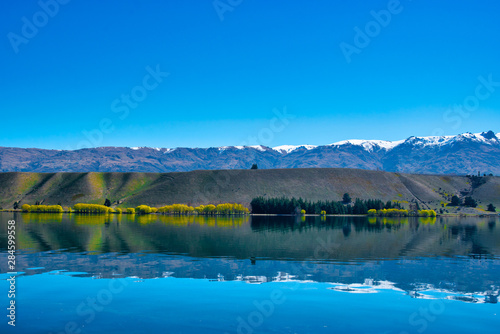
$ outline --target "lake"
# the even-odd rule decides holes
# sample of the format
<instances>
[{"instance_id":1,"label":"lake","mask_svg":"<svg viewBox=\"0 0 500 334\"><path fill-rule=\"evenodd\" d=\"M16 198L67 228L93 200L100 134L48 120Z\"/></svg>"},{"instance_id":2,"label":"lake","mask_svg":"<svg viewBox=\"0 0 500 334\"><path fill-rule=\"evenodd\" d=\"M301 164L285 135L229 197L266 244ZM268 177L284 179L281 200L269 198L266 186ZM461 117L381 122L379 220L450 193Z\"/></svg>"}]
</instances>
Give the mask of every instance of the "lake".
<instances>
[{"instance_id":1,"label":"lake","mask_svg":"<svg viewBox=\"0 0 500 334\"><path fill-rule=\"evenodd\" d=\"M109 215L101 216L66 214L25 214L0 212L0 269L1 333L333 333L497 333L500 323L498 298L500 291L500 223L498 218L436 218L298 217L226 217ZM15 220L16 239L15 288L15 327L8 325L10 274L7 249L9 220Z\"/></svg>"}]
</instances>

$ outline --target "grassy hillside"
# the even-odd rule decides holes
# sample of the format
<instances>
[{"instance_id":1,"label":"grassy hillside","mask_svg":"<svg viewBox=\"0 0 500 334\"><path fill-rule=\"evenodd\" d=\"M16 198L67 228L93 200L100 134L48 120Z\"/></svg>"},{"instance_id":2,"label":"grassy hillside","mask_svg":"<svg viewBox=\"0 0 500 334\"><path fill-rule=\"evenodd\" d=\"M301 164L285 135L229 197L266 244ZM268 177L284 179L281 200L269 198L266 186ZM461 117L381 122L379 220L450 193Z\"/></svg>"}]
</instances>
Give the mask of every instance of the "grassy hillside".
<instances>
[{"instance_id":1,"label":"grassy hillside","mask_svg":"<svg viewBox=\"0 0 500 334\"><path fill-rule=\"evenodd\" d=\"M0 173L0 206L10 209L15 201L30 204L40 201L44 204L59 204L67 206L80 202L102 204L107 197L117 206L135 206L141 204L160 206L175 203L182 203L193 205L212 203L236 202L248 205L253 197L260 196L275 197L279 196L300 197L311 200L340 200L344 193L349 193L352 198L392 200L405 203L415 200L425 207L438 208L453 195L465 196L470 195L479 201L481 207L486 208L487 204L492 203L500 209L500 177L483 177L484 184L474 187L466 176L444 176L401 174L388 172L350 169L329 169L312 168L308 169L237 170L201 171L165 173Z\"/></svg>"}]
</instances>

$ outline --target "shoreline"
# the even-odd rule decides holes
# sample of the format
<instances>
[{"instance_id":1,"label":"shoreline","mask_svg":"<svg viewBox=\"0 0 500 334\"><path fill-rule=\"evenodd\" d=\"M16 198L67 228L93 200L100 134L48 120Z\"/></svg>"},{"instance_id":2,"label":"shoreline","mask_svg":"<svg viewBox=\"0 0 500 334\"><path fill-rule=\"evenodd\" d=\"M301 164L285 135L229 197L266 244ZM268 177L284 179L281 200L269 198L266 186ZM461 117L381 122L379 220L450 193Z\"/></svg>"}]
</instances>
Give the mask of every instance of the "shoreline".
<instances>
[{"instance_id":1,"label":"shoreline","mask_svg":"<svg viewBox=\"0 0 500 334\"><path fill-rule=\"evenodd\" d=\"M324 215L318 214L305 214L301 215L287 214L255 214L251 213L247 214L212 214L208 215L190 214L155 213L142 214L138 213L128 213L124 212L120 213L115 212L105 213L81 213L72 211L54 212L26 212L19 209L2 209L0 213L4 212L30 214L66 214L89 215L101 216L104 215L138 215L142 216L151 215L176 216L181 216L220 217L250 216L263 217L352 217L383 218L437 218L437 217L444 218L459 218L476 217L481 218L496 217L500 217L500 213L469 214L438 214L434 217L413 215L405 216L385 216L362 214L355 214L351 215L347 214L328 214Z\"/></svg>"}]
</instances>

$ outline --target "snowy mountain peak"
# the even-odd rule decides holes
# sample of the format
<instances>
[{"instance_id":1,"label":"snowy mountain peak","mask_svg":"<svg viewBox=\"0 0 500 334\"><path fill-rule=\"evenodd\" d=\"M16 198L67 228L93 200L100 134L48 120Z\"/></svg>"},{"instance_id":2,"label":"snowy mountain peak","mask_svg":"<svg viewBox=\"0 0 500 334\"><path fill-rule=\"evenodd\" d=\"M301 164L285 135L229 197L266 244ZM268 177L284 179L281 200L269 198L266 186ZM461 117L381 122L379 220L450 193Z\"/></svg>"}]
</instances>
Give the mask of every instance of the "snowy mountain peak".
<instances>
[{"instance_id":1,"label":"snowy mountain peak","mask_svg":"<svg viewBox=\"0 0 500 334\"><path fill-rule=\"evenodd\" d=\"M312 145L296 145L298 146L290 145L280 145L282 146L273 147L272 149L280 153L285 153L287 154L298 149L305 148L303 149L310 150L315 148L318 146Z\"/></svg>"},{"instance_id":2,"label":"snowy mountain peak","mask_svg":"<svg viewBox=\"0 0 500 334\"><path fill-rule=\"evenodd\" d=\"M489 130L491 131L486 132L482 132L480 135L484 138L488 139L489 140L494 139L498 140L498 138L493 131Z\"/></svg>"},{"instance_id":3,"label":"snowy mountain peak","mask_svg":"<svg viewBox=\"0 0 500 334\"><path fill-rule=\"evenodd\" d=\"M262 152L266 151L268 149L266 146L260 145L252 145L248 146L226 146L218 147L217 149L220 151L224 151L230 149L244 150L245 149L250 148L258 150Z\"/></svg>"},{"instance_id":4,"label":"snowy mountain peak","mask_svg":"<svg viewBox=\"0 0 500 334\"><path fill-rule=\"evenodd\" d=\"M406 139L408 140L403 141L403 143L411 145L428 146L434 146L443 145L448 143L453 140L456 136L439 136L417 137L413 136Z\"/></svg>"},{"instance_id":5,"label":"snowy mountain peak","mask_svg":"<svg viewBox=\"0 0 500 334\"><path fill-rule=\"evenodd\" d=\"M468 132L454 136L430 136L422 137L412 136L404 140L393 141L379 140L367 140L357 139L345 140L326 145L283 145L270 148L262 145L234 146L224 146L210 149L216 149L221 152L228 150L239 150L254 149L261 152L274 151L284 155L300 150L307 151L323 147L329 147L338 148L352 146L358 146L369 152L381 151L388 152L401 145L416 147L434 147L467 141L486 144L490 145L495 144L500 144L500 133L495 134L493 131L478 133L472 133ZM138 147L129 148L133 150L151 149L168 153L177 149L173 148L160 148Z\"/></svg>"},{"instance_id":6,"label":"snowy mountain peak","mask_svg":"<svg viewBox=\"0 0 500 334\"><path fill-rule=\"evenodd\" d=\"M360 140L354 139L356 140L346 140L337 142L329 145L330 146L341 146L345 145L362 146L366 150L371 152L377 149L381 149L390 150L403 142L404 141L395 141L373 140Z\"/></svg>"},{"instance_id":7,"label":"snowy mountain peak","mask_svg":"<svg viewBox=\"0 0 500 334\"><path fill-rule=\"evenodd\" d=\"M488 144L500 143L499 142L498 138L493 131L487 131L489 132L476 133L474 134L469 132L462 134L456 136L454 140L457 141L465 141L469 140L470 141L483 143Z\"/></svg>"},{"instance_id":8,"label":"snowy mountain peak","mask_svg":"<svg viewBox=\"0 0 500 334\"><path fill-rule=\"evenodd\" d=\"M467 140L489 144L496 143L500 143L500 133L496 134L492 131L473 134L474 133L466 133L454 136L434 136L420 137L412 136L405 140L392 141L378 140L365 140L355 139L339 141L329 145L324 145L331 147L354 146L359 146L370 152L381 150L389 151L402 144L411 145L422 147L439 146L446 145L456 141L460 141ZM288 154L299 149L304 148L308 150L314 149L322 146L308 145L300 145L296 146L292 145L283 145L281 146L273 147L273 150L283 154Z\"/></svg>"}]
</instances>

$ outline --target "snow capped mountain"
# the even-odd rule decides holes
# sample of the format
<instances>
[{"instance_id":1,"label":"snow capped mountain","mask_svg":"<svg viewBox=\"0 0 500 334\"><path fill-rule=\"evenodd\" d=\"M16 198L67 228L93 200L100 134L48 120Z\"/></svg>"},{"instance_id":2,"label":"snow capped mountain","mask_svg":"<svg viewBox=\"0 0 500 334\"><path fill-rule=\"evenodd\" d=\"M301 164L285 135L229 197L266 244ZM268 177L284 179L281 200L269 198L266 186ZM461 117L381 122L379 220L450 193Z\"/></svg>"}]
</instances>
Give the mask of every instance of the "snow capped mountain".
<instances>
[{"instance_id":1,"label":"snow capped mountain","mask_svg":"<svg viewBox=\"0 0 500 334\"><path fill-rule=\"evenodd\" d=\"M382 149L388 151L389 151L402 144L408 144L426 146L440 146L460 141L469 140L477 142L485 143L490 145L499 143L499 134L495 134L491 131L487 132L473 134L471 133L466 133L455 136L445 136L411 137L405 140L394 141L374 140L361 140L357 139L340 141L324 146L331 146L340 147L349 145L362 147L367 151L371 152ZM295 146L291 145L283 145L272 148L281 153L290 153L300 148L305 148L309 150L322 146L308 145L299 145Z\"/></svg>"},{"instance_id":2,"label":"snow capped mountain","mask_svg":"<svg viewBox=\"0 0 500 334\"><path fill-rule=\"evenodd\" d=\"M187 148L105 147L68 151L0 147L0 171L55 172L117 171L158 172L187 171L201 169L247 169L257 162L259 169L280 168L353 168L414 173L443 174L467 174L480 172L500 174L500 134L489 131L480 133L466 133L454 136L409 137L405 140L394 141L374 140L346 140L327 145L283 145L271 148L263 145L214 147L210 148Z\"/></svg>"},{"instance_id":3,"label":"snow capped mountain","mask_svg":"<svg viewBox=\"0 0 500 334\"><path fill-rule=\"evenodd\" d=\"M478 133L474 134L472 133L468 133L460 134L456 136L446 136L416 137L411 137L404 142L411 143L415 145L432 146L441 146L454 143L468 141L489 144L499 144L498 137L491 131L488 132Z\"/></svg>"},{"instance_id":4,"label":"snow capped mountain","mask_svg":"<svg viewBox=\"0 0 500 334\"><path fill-rule=\"evenodd\" d=\"M242 150L252 148L263 152L267 150L273 150L282 154L288 154L300 149L309 151L314 149L328 146L333 147L358 146L369 152L380 150L389 151L403 144L410 145L428 147L432 146L436 147L458 142L469 141L488 144L491 145L500 143L500 133L496 134L491 131L479 133L466 133L453 136L436 136L418 137L412 136L405 140L392 141L378 140L363 140L357 139L345 140L326 145L283 145L270 148L262 145L236 146L225 146L214 148L223 151L230 149ZM159 148L137 147L131 147L132 150L147 149L170 152L176 150L176 148ZM204 148L207 149L215 149L213 148Z\"/></svg>"}]
</instances>

